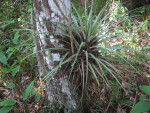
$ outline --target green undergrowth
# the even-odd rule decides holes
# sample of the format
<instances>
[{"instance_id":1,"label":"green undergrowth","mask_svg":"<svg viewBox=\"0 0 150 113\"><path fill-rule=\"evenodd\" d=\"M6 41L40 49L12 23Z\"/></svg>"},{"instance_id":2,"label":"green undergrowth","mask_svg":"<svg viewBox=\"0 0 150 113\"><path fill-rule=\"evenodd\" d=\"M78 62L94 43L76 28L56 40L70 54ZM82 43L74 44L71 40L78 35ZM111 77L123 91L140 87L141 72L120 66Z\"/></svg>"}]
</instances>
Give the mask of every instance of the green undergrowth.
<instances>
[{"instance_id":1,"label":"green undergrowth","mask_svg":"<svg viewBox=\"0 0 150 113\"><path fill-rule=\"evenodd\" d=\"M36 61L33 55L24 60L22 60L23 58L29 54L33 53L33 48L34 46L31 32L23 29L29 28L27 29L31 29L31 24L30 20L31 16L32 1L30 0L20 0L16 1L8 0L6 1L1 1L0 8L0 85L1 83L0 92L0 112L2 113L6 113L11 111L14 112L21 112L26 111L24 112L29 113L30 110L31 111L29 107L29 101L25 101L29 99L29 98L27 98L33 89L33 81L36 77ZM32 97L36 97L35 98L34 102L38 102L40 97L38 96L40 96L38 91L34 91L32 95ZM20 103L21 100L24 103ZM31 95L30 98L31 99Z\"/></svg>"}]
</instances>

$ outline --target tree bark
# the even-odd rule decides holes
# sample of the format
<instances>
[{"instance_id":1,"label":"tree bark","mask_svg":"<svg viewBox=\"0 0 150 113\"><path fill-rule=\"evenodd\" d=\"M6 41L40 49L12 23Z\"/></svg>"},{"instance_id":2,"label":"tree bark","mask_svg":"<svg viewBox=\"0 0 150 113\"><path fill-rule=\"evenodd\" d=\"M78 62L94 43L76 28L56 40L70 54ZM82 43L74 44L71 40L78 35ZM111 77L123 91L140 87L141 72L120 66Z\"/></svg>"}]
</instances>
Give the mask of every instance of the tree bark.
<instances>
[{"instance_id":1,"label":"tree bark","mask_svg":"<svg viewBox=\"0 0 150 113\"><path fill-rule=\"evenodd\" d=\"M60 41L55 38L58 38L58 35L54 35L47 32L59 33L63 32L57 27L61 27L60 24L55 26L51 23L52 21L57 22L66 23L67 25L67 21L62 14L56 5L54 1L55 0L33 0L33 7L35 18L35 31L36 29L35 35L36 33L34 40L36 46L36 50L39 51L43 51L37 53L37 58L39 70L40 74L45 75L50 71L60 62L62 57L62 53L48 50L48 48L63 48L64 46ZM51 106L49 107L54 107L54 108L53 112L57 113L60 109L62 110L66 109L72 111L78 109L78 106L76 89L75 85L74 85L68 81L68 75L64 73L62 68L60 68L58 72L50 78L47 79L46 92L47 103ZM57 0L57 4L58 3L61 10L68 19L69 21L70 19L70 15L71 9L70 0ZM50 81L50 82L47 81L51 80Z\"/></svg>"}]
</instances>

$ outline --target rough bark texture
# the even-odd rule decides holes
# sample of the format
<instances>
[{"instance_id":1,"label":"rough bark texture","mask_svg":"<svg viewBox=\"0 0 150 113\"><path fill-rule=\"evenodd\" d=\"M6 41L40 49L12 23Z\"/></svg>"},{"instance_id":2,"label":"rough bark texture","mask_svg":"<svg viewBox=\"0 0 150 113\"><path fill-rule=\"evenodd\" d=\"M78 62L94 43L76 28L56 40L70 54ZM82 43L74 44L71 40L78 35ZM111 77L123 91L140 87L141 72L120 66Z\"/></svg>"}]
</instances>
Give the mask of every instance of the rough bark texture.
<instances>
[{"instance_id":1,"label":"rough bark texture","mask_svg":"<svg viewBox=\"0 0 150 113\"><path fill-rule=\"evenodd\" d=\"M57 27L59 26L60 28L60 25L52 25L51 21L66 23L67 24L66 20L64 18L61 14L61 13L58 9L53 0L33 0L33 8L35 16L36 23L36 33L35 40L36 48L39 52L39 50L44 50L44 51L38 53L37 56L39 71L42 75L46 75L51 70L60 62L62 57L62 53L50 51L51 50L46 50L45 49L57 47L64 47L64 46L60 41L56 40L57 36L53 34L53 35L47 32L51 32L60 33L63 32ZM61 108L68 109L74 109L74 110L78 108L77 105L76 93L75 86L68 81L67 76L63 71L63 69L59 69L59 73L58 71L57 74L52 77L47 79L48 82L50 78L51 79L47 86L46 87L46 94L48 103L51 107L54 106L56 110L57 109ZM70 4L70 0L57 0L62 11L69 20L70 16L70 12L71 8Z\"/></svg>"}]
</instances>

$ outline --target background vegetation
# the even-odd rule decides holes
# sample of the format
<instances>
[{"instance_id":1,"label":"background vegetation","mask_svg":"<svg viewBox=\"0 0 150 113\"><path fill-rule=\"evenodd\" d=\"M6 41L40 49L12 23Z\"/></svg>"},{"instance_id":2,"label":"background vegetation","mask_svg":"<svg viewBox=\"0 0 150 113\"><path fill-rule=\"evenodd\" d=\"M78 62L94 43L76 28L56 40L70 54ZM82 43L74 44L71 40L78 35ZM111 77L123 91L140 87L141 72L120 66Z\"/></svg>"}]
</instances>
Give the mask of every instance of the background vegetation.
<instances>
[{"instance_id":1,"label":"background vegetation","mask_svg":"<svg viewBox=\"0 0 150 113\"><path fill-rule=\"evenodd\" d=\"M86 8L84 2L80 0L72 0L74 7L71 14L75 17L72 21L72 28L75 32L74 35L81 33L73 29L77 27L75 20L81 25L81 22L87 22L89 17L90 22L85 28L90 28L90 24L94 26L95 19L99 17L99 12L102 11L104 6L108 4L103 13L99 19L104 18L106 21L100 26L96 26L98 30L102 30L104 34L107 30L108 39L113 38L113 40L104 40L101 46L98 42L97 46L105 48L98 50L105 59L100 60L108 66L103 66L101 72L97 71L97 69L100 63L97 58L93 57L92 62L86 60L92 55L86 53L79 53L82 46L80 39L75 38L74 41L79 42L74 44L78 48L76 51L75 57L71 57L71 62L74 62L74 66L71 70L73 73L79 63L76 56L79 55L79 58L85 57L85 63L89 65L87 73L93 74L93 78L88 77L89 81L85 90L83 87L82 79L78 80L79 86L79 98L82 99L81 104L85 113L89 111L93 113L108 112L113 113L117 112L118 113L137 113L150 111L150 86L149 82L150 74L150 16L150 6L140 3L131 10L127 9L120 1L113 1L93 0L93 6L91 0L87 0ZM0 113L15 112L22 113L20 112L31 113L37 112L44 113L50 111L55 108L49 108L44 103L44 83L38 75L37 64L35 56L35 51L33 51L34 44L32 38L32 23L31 19L32 13L32 0L8 0L6 1L2 1L0 5L0 76ZM85 27L79 26L80 29L88 33L89 33L90 29L83 29ZM112 54L108 48L109 47L113 48ZM107 23L112 27L106 28ZM85 15L85 8L89 15ZM93 62L93 58L97 65L92 64ZM98 54L94 52L92 52L93 56ZM83 89L84 89L84 97L82 97ZM69 113L69 111L64 110L64 112ZM90 14L91 8L93 12ZM95 37L96 39L100 37Z\"/></svg>"}]
</instances>

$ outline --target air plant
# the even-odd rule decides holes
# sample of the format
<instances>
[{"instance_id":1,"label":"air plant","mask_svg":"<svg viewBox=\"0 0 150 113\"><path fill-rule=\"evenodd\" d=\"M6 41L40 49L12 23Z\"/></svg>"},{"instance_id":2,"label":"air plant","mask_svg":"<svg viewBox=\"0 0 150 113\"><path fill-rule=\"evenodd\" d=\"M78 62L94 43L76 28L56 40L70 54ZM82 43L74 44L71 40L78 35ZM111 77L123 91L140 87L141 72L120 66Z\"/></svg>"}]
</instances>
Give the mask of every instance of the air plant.
<instances>
[{"instance_id":1,"label":"air plant","mask_svg":"<svg viewBox=\"0 0 150 113\"><path fill-rule=\"evenodd\" d=\"M100 81L104 81L108 86L109 83L108 74L105 73L105 71L109 72L112 77L123 87L121 84L118 76L121 74L121 71L116 68L112 63L114 56L120 57L122 59L127 62L123 57L117 50L124 49L121 47L117 47L111 46L107 44L108 41L120 38L124 38L126 36L124 36L120 33L114 34L115 30L114 26L115 26L125 21L126 19L117 22L113 21L119 18L124 16L123 15L123 14L114 18L110 20L109 19L110 16L113 11L108 11L108 4L103 7L96 17L94 16L93 15L93 3L92 1L91 7L89 13L85 2L84 17L83 19L72 3L73 10L74 9L76 14L71 14L72 19L71 23L73 42L74 49L74 53L72 55L71 48L71 43L69 39L70 38L70 34L64 30L64 35L68 38L64 38L64 44L66 49L65 54L62 59L60 63L47 74L44 78L45 80L51 76L54 76L57 72L60 67L64 66L68 73L69 78L79 78L80 82L82 82L83 88L87 86L90 82L88 81L95 81L97 84L99 88L100 84Z\"/></svg>"}]
</instances>

